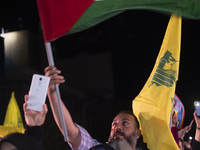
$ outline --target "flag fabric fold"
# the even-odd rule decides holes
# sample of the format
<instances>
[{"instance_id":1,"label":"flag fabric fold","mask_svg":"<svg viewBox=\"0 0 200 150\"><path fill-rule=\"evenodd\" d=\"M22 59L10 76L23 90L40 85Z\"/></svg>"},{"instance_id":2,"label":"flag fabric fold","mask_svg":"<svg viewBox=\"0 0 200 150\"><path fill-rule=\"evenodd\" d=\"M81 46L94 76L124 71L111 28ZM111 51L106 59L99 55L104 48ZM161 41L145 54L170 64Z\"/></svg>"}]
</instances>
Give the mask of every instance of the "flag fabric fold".
<instances>
[{"instance_id":1,"label":"flag fabric fold","mask_svg":"<svg viewBox=\"0 0 200 150\"><path fill-rule=\"evenodd\" d=\"M59 1L55 0L37 0L37 4L41 23L45 42L51 42L62 36L67 33L70 34L82 31L98 24L127 10L139 9L155 11L162 13L168 13L170 16L172 12L173 13L186 18L195 19L200 19L200 1L196 0L161 0L163 1L157 0L122 0L61 0Z\"/></svg>"},{"instance_id":2,"label":"flag fabric fold","mask_svg":"<svg viewBox=\"0 0 200 150\"><path fill-rule=\"evenodd\" d=\"M141 91L137 97L133 101L132 105L134 114L136 115L139 120L144 140L147 144L148 148L152 150L168 150L170 149L177 150L179 149L171 133L169 126L170 121L172 112L174 96L175 92L176 82L178 79L179 66L180 56L181 34L181 29L182 17L172 14L170 19L168 25L156 62L152 72L149 78Z\"/></svg>"},{"instance_id":3,"label":"flag fabric fold","mask_svg":"<svg viewBox=\"0 0 200 150\"><path fill-rule=\"evenodd\" d=\"M7 109L6 114L3 125L0 126L0 137L4 137L6 135L10 133L17 132L24 133L24 127L20 111L16 100L14 94L14 92L12 92L10 101L9 102Z\"/></svg>"}]
</instances>

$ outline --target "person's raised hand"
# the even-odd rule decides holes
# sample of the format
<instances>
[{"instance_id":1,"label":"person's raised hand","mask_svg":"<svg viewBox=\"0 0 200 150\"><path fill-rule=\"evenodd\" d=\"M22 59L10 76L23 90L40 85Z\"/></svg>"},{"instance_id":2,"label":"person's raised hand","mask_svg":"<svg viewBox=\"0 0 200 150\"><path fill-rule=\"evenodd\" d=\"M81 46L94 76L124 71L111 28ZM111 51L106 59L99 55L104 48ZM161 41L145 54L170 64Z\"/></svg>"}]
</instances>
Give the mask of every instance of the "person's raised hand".
<instances>
[{"instance_id":1,"label":"person's raised hand","mask_svg":"<svg viewBox=\"0 0 200 150\"><path fill-rule=\"evenodd\" d=\"M23 106L25 119L27 125L30 126L42 126L40 125L44 124L47 112L48 112L48 109L46 104L43 105L43 110L44 111L40 112L34 110L28 109L27 110L28 100L29 95L26 95L24 96L25 102Z\"/></svg>"},{"instance_id":2,"label":"person's raised hand","mask_svg":"<svg viewBox=\"0 0 200 150\"><path fill-rule=\"evenodd\" d=\"M193 114L195 119L197 129L198 128L200 128L200 117L197 117L197 115L196 110Z\"/></svg>"}]
</instances>

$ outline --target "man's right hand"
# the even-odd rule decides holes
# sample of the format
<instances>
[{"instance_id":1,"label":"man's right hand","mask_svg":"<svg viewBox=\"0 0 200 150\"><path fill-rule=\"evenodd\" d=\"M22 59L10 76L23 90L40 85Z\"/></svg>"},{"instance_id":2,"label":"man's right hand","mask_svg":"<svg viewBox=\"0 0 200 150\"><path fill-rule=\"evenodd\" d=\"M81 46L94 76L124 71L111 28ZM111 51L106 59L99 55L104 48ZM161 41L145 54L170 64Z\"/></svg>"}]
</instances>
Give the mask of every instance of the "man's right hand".
<instances>
[{"instance_id":1,"label":"man's right hand","mask_svg":"<svg viewBox=\"0 0 200 150\"><path fill-rule=\"evenodd\" d=\"M58 84L58 85L65 82L64 76L58 75L62 72L59 70L54 66L49 66L44 69L45 75L46 76L50 77L50 79L49 88L50 92L54 92L55 90L55 85Z\"/></svg>"}]
</instances>

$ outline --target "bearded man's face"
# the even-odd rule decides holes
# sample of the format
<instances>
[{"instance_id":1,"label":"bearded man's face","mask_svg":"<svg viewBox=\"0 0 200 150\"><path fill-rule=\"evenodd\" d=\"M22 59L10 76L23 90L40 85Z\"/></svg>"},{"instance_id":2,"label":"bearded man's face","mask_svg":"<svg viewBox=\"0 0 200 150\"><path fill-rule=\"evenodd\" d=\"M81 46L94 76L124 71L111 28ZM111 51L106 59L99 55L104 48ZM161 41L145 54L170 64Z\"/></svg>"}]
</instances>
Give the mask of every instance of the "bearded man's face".
<instances>
[{"instance_id":1,"label":"bearded man's face","mask_svg":"<svg viewBox=\"0 0 200 150\"><path fill-rule=\"evenodd\" d=\"M131 115L126 113L121 113L115 117L112 123L112 125L110 135L108 140L108 144L117 149L116 147L125 146L126 144L127 150L130 149L128 148L130 145L130 148L135 146L136 146L137 140L140 136L140 131L137 126L135 118ZM116 146L113 146L114 145Z\"/></svg>"}]
</instances>

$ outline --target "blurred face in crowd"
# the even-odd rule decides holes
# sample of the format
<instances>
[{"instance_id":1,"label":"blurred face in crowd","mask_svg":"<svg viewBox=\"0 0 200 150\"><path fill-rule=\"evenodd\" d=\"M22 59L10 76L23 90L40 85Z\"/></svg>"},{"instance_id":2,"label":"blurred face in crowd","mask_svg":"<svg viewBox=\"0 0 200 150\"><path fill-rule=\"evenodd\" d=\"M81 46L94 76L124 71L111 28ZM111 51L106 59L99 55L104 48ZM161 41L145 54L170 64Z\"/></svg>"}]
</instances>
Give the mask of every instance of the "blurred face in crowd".
<instances>
[{"instance_id":1,"label":"blurred face in crowd","mask_svg":"<svg viewBox=\"0 0 200 150\"><path fill-rule=\"evenodd\" d=\"M140 137L141 133L136 122L136 120L131 114L125 113L121 112L123 113L118 114L114 119L112 123L110 135L108 140L108 144L117 150L123 149L128 150L133 150L135 147L136 149L137 139Z\"/></svg>"},{"instance_id":2,"label":"blurred face in crowd","mask_svg":"<svg viewBox=\"0 0 200 150\"><path fill-rule=\"evenodd\" d=\"M8 142L3 142L0 147L0 150L17 150L17 147L12 144Z\"/></svg>"}]
</instances>

